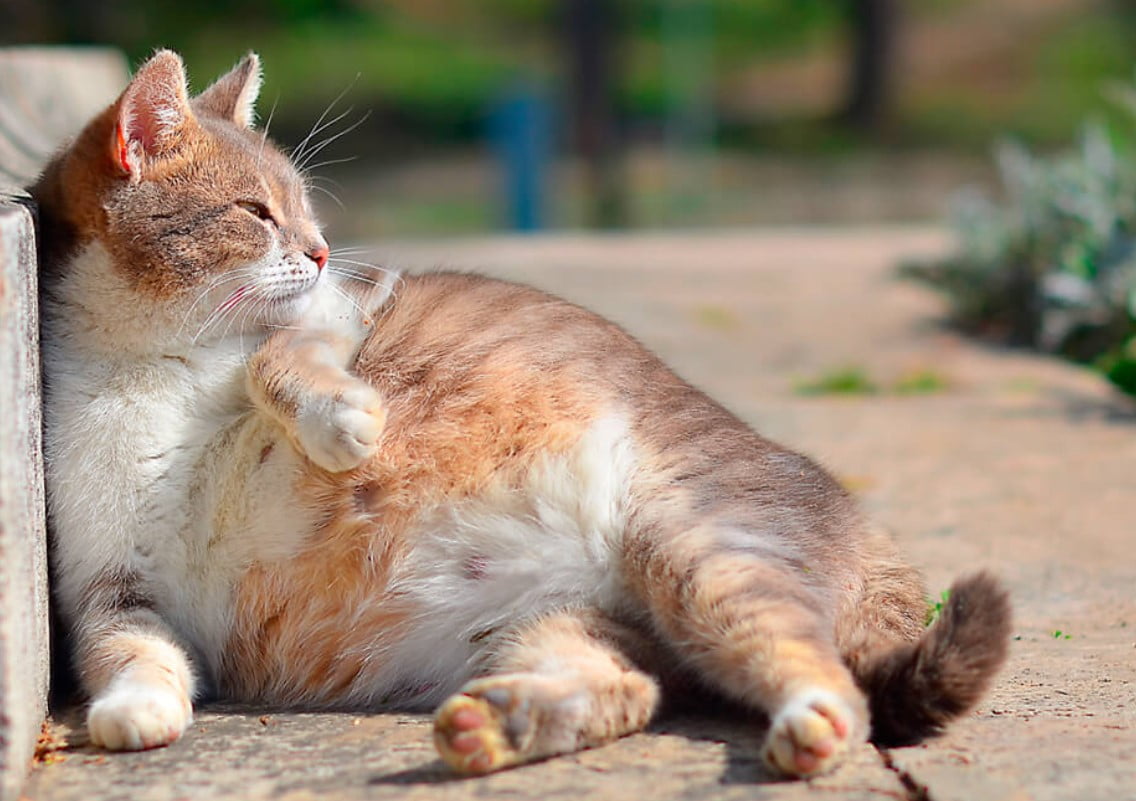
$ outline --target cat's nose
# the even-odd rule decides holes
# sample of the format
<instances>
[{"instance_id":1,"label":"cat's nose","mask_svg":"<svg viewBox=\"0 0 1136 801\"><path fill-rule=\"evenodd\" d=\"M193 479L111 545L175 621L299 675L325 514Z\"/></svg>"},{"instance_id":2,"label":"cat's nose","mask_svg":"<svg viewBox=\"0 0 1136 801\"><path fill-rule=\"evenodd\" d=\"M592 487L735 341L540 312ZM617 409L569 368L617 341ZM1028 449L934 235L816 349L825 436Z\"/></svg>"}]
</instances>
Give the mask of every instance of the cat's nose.
<instances>
[{"instance_id":1,"label":"cat's nose","mask_svg":"<svg viewBox=\"0 0 1136 801\"><path fill-rule=\"evenodd\" d=\"M329 249L325 244L308 251L306 255L317 264L317 268L321 270L324 268L329 258Z\"/></svg>"}]
</instances>

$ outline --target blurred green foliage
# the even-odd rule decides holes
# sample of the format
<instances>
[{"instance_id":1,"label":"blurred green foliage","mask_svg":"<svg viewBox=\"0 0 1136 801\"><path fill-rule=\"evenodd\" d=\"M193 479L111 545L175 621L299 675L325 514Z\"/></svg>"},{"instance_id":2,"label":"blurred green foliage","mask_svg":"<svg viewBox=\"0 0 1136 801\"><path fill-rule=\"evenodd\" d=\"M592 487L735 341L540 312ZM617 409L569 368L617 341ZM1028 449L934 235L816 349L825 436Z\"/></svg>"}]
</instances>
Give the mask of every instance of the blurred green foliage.
<instances>
[{"instance_id":1,"label":"blurred green foliage","mask_svg":"<svg viewBox=\"0 0 1136 801\"><path fill-rule=\"evenodd\" d=\"M1004 195L998 202L977 193L959 194L953 220L957 246L953 254L942 261L907 265L903 272L941 289L950 300L954 318L963 328L1015 345L1033 347L1097 366L1123 390L1136 394L1136 86L1110 86L1110 94L1127 118L1127 124L1109 129L1098 123L1086 124L1075 148L1050 156L1038 156L1017 143L1003 143L996 154Z\"/></svg>"},{"instance_id":2,"label":"blurred green foliage","mask_svg":"<svg viewBox=\"0 0 1136 801\"><path fill-rule=\"evenodd\" d=\"M183 52L198 87L253 48L262 55L266 68L264 112L279 99L276 124L283 137L303 135L309 122L349 84L348 103L377 110L376 122L393 122L412 139L453 144L477 139L484 110L510 81L522 80L544 86L552 98L563 90L563 0L207 0L176 4L142 0L10 0L32 12L33 24L0 26L0 42L39 41L110 44L123 48L135 64L160 45ZM1007 130L1035 143L1067 140L1075 119L1102 108L1097 87L1103 77L1118 76L1131 67L1136 11L1129 2L1093 2L1036 41L1020 42L959 80L905 86L891 145L978 147L996 131ZM851 0L698 0L706 30L676 30L680 36L703 37L711 55L712 106L746 83L744 75L763 64L844 52ZM667 14L695 0L615 0L621 29L619 52L621 109L633 125L662 120L675 100L665 38L677 33ZM723 143L744 148L842 152L865 145L865 140L823 120L778 117L759 110L719 121L718 131ZM961 18L986 0L920 0L901 4L906 20ZM1013 96L1002 96L983 85L1014 80Z\"/></svg>"},{"instance_id":3,"label":"blurred green foliage","mask_svg":"<svg viewBox=\"0 0 1136 801\"><path fill-rule=\"evenodd\" d=\"M281 98L283 120L317 113L358 73L350 95L395 113L408 125L448 138L469 138L470 126L507 80L518 79L556 84L563 50L558 39L565 4L557 0L200 0L194 3L163 4L148 0L111 0L97 5L74 0L42 0L46 37L64 42L112 44L122 48L135 64L160 45L181 51L199 84L228 67L247 49L259 51L266 66L265 99ZM830 0L705 0L706 12L713 23L710 35L716 69L727 70L762 56L781 54L834 33L842 23L843 3ZM616 4L621 30L622 106L630 114L659 114L665 105L660 46L666 2L659 0L622 0Z\"/></svg>"}]
</instances>

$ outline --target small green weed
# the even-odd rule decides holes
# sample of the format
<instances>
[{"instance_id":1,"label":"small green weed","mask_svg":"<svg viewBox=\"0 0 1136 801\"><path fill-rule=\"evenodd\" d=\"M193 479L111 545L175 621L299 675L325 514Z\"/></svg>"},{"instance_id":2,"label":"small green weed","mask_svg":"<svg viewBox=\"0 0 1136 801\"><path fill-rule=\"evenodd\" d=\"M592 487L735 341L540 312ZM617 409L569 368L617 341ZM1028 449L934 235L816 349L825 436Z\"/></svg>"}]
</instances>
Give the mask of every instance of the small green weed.
<instances>
[{"instance_id":1,"label":"small green weed","mask_svg":"<svg viewBox=\"0 0 1136 801\"><path fill-rule=\"evenodd\" d=\"M1068 640L1072 638L1071 634L1064 633L1062 630L1058 629L1053 632L1051 636L1055 639L1061 639Z\"/></svg>"},{"instance_id":2,"label":"small green weed","mask_svg":"<svg viewBox=\"0 0 1136 801\"><path fill-rule=\"evenodd\" d=\"M879 393L879 387L861 367L844 367L824 373L814 379L801 381L796 384L795 389L797 394L809 396L834 395L873 395Z\"/></svg>"},{"instance_id":3,"label":"small green weed","mask_svg":"<svg viewBox=\"0 0 1136 801\"><path fill-rule=\"evenodd\" d=\"M938 601L932 601L929 597L927 600L928 607L925 621L925 625L929 627L941 616L944 607L950 597L950 589L941 591Z\"/></svg>"},{"instance_id":4,"label":"small green weed","mask_svg":"<svg viewBox=\"0 0 1136 801\"><path fill-rule=\"evenodd\" d=\"M900 395L932 394L946 390L949 384L945 377L931 370L925 369L912 371L901 376L893 386L893 393Z\"/></svg>"},{"instance_id":5,"label":"small green weed","mask_svg":"<svg viewBox=\"0 0 1136 801\"><path fill-rule=\"evenodd\" d=\"M695 319L702 327L722 331L733 331L740 327L740 322L736 313L732 310L726 307L714 305L706 305L695 309Z\"/></svg>"},{"instance_id":6,"label":"small green weed","mask_svg":"<svg viewBox=\"0 0 1136 801\"><path fill-rule=\"evenodd\" d=\"M874 380L866 370L857 366L847 366L824 372L815 378L799 381L795 386L796 394L810 396L835 395L875 395L884 393L905 396L937 393L946 390L949 386L948 378L930 369L919 369L901 375L894 383L884 386Z\"/></svg>"}]
</instances>

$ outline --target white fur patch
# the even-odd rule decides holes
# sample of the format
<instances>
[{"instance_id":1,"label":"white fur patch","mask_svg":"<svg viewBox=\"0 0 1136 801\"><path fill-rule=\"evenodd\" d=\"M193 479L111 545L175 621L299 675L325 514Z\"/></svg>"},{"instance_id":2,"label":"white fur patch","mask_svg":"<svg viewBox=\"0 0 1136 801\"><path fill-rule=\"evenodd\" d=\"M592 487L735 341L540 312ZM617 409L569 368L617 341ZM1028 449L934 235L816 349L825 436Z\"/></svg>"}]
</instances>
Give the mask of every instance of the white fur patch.
<instances>
[{"instance_id":1,"label":"white fur patch","mask_svg":"<svg viewBox=\"0 0 1136 801\"><path fill-rule=\"evenodd\" d=\"M435 510L410 535L415 544L395 582L394 592L404 595L422 612L408 623L406 634L384 652L383 674L375 679L382 686L414 684L421 690L413 704L432 707L468 678L481 647L479 641L487 633L560 608L586 605L617 609L624 594L618 568L618 555L626 523L631 483L637 462L626 420L615 415L596 421L568 454L548 457L534 467L521 488L496 487L476 498ZM381 688L358 687L372 698Z\"/></svg>"},{"instance_id":2,"label":"white fur patch","mask_svg":"<svg viewBox=\"0 0 1136 801\"><path fill-rule=\"evenodd\" d=\"M128 672L119 675L94 701L89 709L87 723L90 736L93 744L112 750L138 750L166 745L178 739L192 721L192 714L188 699L172 687L139 681Z\"/></svg>"}]
</instances>

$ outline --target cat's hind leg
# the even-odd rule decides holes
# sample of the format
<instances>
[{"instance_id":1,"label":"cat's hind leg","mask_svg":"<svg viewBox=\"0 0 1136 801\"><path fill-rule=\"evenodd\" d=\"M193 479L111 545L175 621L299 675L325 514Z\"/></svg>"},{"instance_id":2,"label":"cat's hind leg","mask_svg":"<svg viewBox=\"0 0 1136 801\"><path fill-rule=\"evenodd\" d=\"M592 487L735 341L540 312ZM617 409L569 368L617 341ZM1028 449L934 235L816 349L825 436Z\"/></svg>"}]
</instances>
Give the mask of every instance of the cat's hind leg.
<instances>
[{"instance_id":1,"label":"cat's hind leg","mask_svg":"<svg viewBox=\"0 0 1136 801\"><path fill-rule=\"evenodd\" d=\"M444 761L460 772L477 774L599 745L644 728L657 708L660 690L654 679L636 667L628 655L641 646L638 635L594 611L562 612L521 626L495 642L485 675L470 682L441 705L435 717L435 743Z\"/></svg>"},{"instance_id":2,"label":"cat's hind leg","mask_svg":"<svg viewBox=\"0 0 1136 801\"><path fill-rule=\"evenodd\" d=\"M788 776L811 776L833 769L851 748L867 739L868 713L866 701L836 649L824 593L812 586L802 569L748 544L759 541L745 532L707 525L669 538L653 537L630 542L627 555L627 580L645 601L659 631L702 679L739 703L767 715L771 724L761 754L771 769Z\"/></svg>"}]
</instances>

